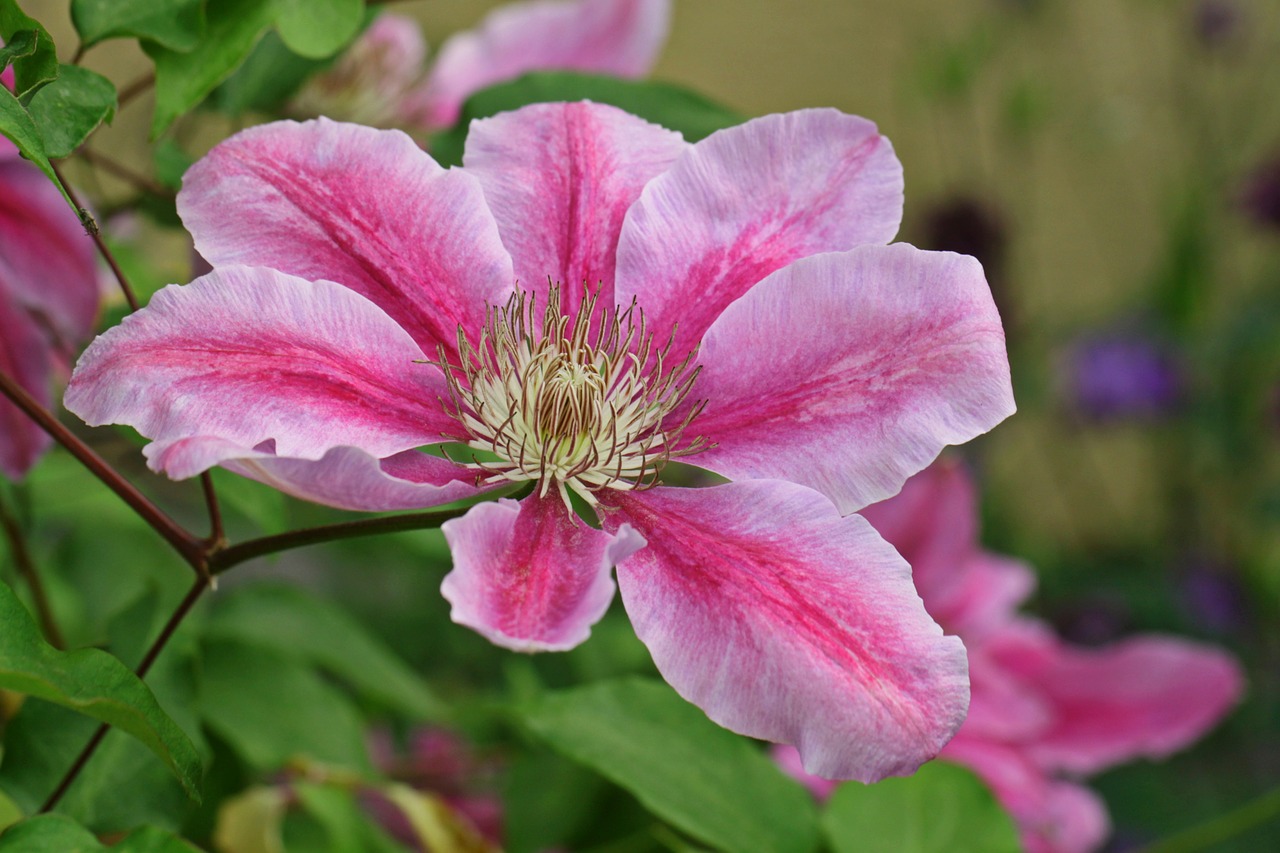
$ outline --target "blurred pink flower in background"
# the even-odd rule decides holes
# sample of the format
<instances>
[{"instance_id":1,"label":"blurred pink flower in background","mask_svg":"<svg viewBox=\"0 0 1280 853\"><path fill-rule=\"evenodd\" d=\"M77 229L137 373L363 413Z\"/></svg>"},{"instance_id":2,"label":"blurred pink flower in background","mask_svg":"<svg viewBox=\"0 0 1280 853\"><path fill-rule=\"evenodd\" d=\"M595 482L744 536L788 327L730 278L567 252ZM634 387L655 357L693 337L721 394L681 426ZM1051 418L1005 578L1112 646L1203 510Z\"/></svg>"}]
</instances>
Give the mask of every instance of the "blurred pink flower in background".
<instances>
[{"instance_id":1,"label":"blurred pink flower in background","mask_svg":"<svg viewBox=\"0 0 1280 853\"><path fill-rule=\"evenodd\" d=\"M177 208L213 271L186 287L170 286L88 348L73 377L66 403L92 424L128 423L154 441L144 450L153 469L184 479L219 464L300 497L348 509L385 510L438 505L515 483L534 486L523 500L480 503L443 527L455 562L442 587L455 621L517 651L564 650L584 642L618 589L633 625L671 686L730 730L798 746L812 769L833 777L869 779L910 772L947 742L962 720L969 695L963 647L928 618L904 561L854 511L893 493L945 447L982 434L1014 411L1003 331L980 265L971 258L893 244L904 202L901 163L871 122L827 108L763 117L688 144L681 136L609 106L585 102L534 105L472 123L461 168L444 170L404 134L321 120L267 124L228 138L186 173ZM668 460L696 453L699 465L736 481L706 488L668 487L659 478ZM418 450L447 441L470 448L459 462ZM596 510L603 530L581 522L570 508L570 494Z\"/></svg>"},{"instance_id":2,"label":"blurred pink flower in background","mask_svg":"<svg viewBox=\"0 0 1280 853\"><path fill-rule=\"evenodd\" d=\"M1015 612L1034 587L1034 574L1022 563L983 551L978 545L975 488L962 464L944 459L910 480L899 495L862 511L875 527L912 564L916 585L930 613L950 632L963 638L969 653L972 696L968 719L939 757L968 767L987 782L1018 823L1025 847L1032 853L1087 853L1100 847L1111 830L1104 803L1076 780L1134 758L1161 758L1190 744L1220 720L1235 704L1243 689L1242 673L1232 657L1219 649L1171 636L1145 634L1097 648L1074 647L1061 641L1047 625ZM780 764L824 799L837 783L804 774L791 750L780 747L774 752Z\"/></svg>"},{"instance_id":3,"label":"blurred pink flower in background","mask_svg":"<svg viewBox=\"0 0 1280 853\"><path fill-rule=\"evenodd\" d=\"M498 7L476 29L456 34L445 41L431 67L426 66L428 51L420 27L413 19L391 14L382 14L330 69L310 79L292 102L292 113L305 116L319 115L366 124L425 132L447 128L455 122L466 99L477 90L539 70L570 70L636 78L648 74L668 34L671 0L530 0Z\"/></svg>"},{"instance_id":4,"label":"blurred pink flower in background","mask_svg":"<svg viewBox=\"0 0 1280 853\"><path fill-rule=\"evenodd\" d=\"M38 168L22 159L11 142L0 136L0 368L47 408L52 402L50 386L56 373L65 371L79 344L92 332L97 316L100 294L94 249L78 218L49 180ZM13 479L21 478L50 444L52 439L5 398L0 395L0 475ZM3 85L12 87L12 69L4 69Z\"/></svg>"}]
</instances>

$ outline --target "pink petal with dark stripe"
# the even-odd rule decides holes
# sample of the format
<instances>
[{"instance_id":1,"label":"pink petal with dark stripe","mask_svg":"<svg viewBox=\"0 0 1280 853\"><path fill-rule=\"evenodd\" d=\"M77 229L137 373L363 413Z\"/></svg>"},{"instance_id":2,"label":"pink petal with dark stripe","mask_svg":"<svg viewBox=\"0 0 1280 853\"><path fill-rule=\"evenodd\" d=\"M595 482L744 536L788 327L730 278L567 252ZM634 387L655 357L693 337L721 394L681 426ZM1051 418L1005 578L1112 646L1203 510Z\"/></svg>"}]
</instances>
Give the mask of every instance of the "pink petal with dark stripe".
<instances>
[{"instance_id":1,"label":"pink petal with dark stripe","mask_svg":"<svg viewBox=\"0 0 1280 853\"><path fill-rule=\"evenodd\" d=\"M572 70L636 78L647 74L665 41L669 27L670 0L577 0L573 2L537 1L509 3L491 12L476 29L455 35L444 43L415 108L415 119L430 127L447 127L455 123L465 99L479 90L535 70Z\"/></svg>"},{"instance_id":2,"label":"pink petal with dark stripe","mask_svg":"<svg viewBox=\"0 0 1280 853\"><path fill-rule=\"evenodd\" d=\"M26 313L0 294L0 372L12 378L41 404L48 407L51 400L49 389L51 364L48 343L41 331ZM52 442L48 435L5 397L0 393L0 475L12 480L21 479Z\"/></svg>"},{"instance_id":3,"label":"pink petal with dark stripe","mask_svg":"<svg viewBox=\"0 0 1280 853\"><path fill-rule=\"evenodd\" d=\"M692 394L709 402L691 429L718 444L695 458L697 463L733 479L776 477L807 485L829 496L845 514L898 492L907 478L929 464L946 445L965 442L993 427L1014 411L1003 330L979 263L967 256L921 251L904 244L872 246L805 259L778 271L724 311L706 334L700 359L703 369Z\"/></svg>"},{"instance_id":4,"label":"pink petal with dark stripe","mask_svg":"<svg viewBox=\"0 0 1280 853\"><path fill-rule=\"evenodd\" d=\"M94 341L79 361L66 394L66 406L91 424L122 423L161 443L194 437L219 439L246 449L272 439L280 456L319 459L331 448L349 444L377 457L437 442L454 424L437 398L443 393L443 378L410 337L374 304L334 282L310 282L264 268L230 267L217 270L184 287L171 286L157 293L149 305ZM195 472L189 463L175 470L187 475Z\"/></svg>"},{"instance_id":5,"label":"pink petal with dark stripe","mask_svg":"<svg viewBox=\"0 0 1280 853\"><path fill-rule=\"evenodd\" d=\"M471 124L463 165L480 180L506 246L511 251L521 289L546 294L548 279L564 284L561 293L566 310L576 310L585 292L599 293L602 304L612 306L616 249L623 218L648 181L666 169L687 146L679 135L610 106L584 102L569 104L538 104Z\"/></svg>"},{"instance_id":6,"label":"pink petal with dark stripe","mask_svg":"<svg viewBox=\"0 0 1280 853\"><path fill-rule=\"evenodd\" d=\"M307 279L336 281L367 297L398 322L433 359L439 345L454 353L459 325L474 335L483 321L485 303L504 304L513 286L512 266L477 181L462 170L443 170L405 134L319 119L303 123L278 122L245 130L220 144L187 172L177 206L200 254L216 267L234 264L265 266Z\"/></svg>"},{"instance_id":7,"label":"pink petal with dark stripe","mask_svg":"<svg viewBox=\"0 0 1280 853\"><path fill-rule=\"evenodd\" d=\"M50 180L32 164L16 159L0 163L0 298L15 301L40 318L43 326L59 339L59 346L68 353L93 330L101 297L94 245L79 221Z\"/></svg>"},{"instance_id":8,"label":"pink petal with dark stripe","mask_svg":"<svg viewBox=\"0 0 1280 853\"><path fill-rule=\"evenodd\" d=\"M744 735L796 745L809 772L828 778L870 780L909 773L937 753L964 720L969 691L964 647L956 637L946 637L928 616L911 583L909 566L858 516L841 517L832 504L817 492L788 482L757 480L699 489L662 488L609 495L619 507L604 517L607 530L625 521L645 537L649 546L617 565L622 600L638 633L667 682L716 722Z\"/></svg>"},{"instance_id":9,"label":"pink petal with dark stripe","mask_svg":"<svg viewBox=\"0 0 1280 853\"><path fill-rule=\"evenodd\" d=\"M676 352L680 358L695 344L724 308L772 273L798 259L821 252L842 251L867 243L884 244L894 237L901 219L903 187L901 166L888 143L867 120L826 108L763 117L717 133L698 143L667 172L651 182L628 215L619 241L617 299L625 305L635 296L654 327L664 335L678 324ZM781 342L771 342L767 350L777 349Z\"/></svg>"},{"instance_id":10,"label":"pink petal with dark stripe","mask_svg":"<svg viewBox=\"0 0 1280 853\"><path fill-rule=\"evenodd\" d=\"M453 553L454 568L442 583L442 594L452 605L452 620L476 630L497 645L525 652L568 650L587 639L591 627L604 615L615 592L610 569L645 544L645 540L624 523L613 535L594 529L572 515L554 491L542 498L535 493L518 502L506 500L476 505L465 517L447 522L441 527Z\"/></svg>"}]
</instances>

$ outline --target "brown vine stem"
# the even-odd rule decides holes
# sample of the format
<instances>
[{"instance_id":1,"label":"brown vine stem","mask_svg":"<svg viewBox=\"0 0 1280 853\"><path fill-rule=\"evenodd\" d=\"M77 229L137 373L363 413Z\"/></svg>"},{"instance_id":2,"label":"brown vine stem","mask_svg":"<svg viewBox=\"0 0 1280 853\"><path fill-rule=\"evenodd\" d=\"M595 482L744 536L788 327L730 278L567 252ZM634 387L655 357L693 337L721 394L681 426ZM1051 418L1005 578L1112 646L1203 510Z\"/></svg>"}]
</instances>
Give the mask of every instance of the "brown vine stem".
<instances>
[{"instance_id":1,"label":"brown vine stem","mask_svg":"<svg viewBox=\"0 0 1280 853\"><path fill-rule=\"evenodd\" d=\"M66 644L55 618L42 581L20 525L4 501L0 499L0 524L3 528L17 569L30 589L35 603L38 618L46 638L55 648L66 649Z\"/></svg>"},{"instance_id":2,"label":"brown vine stem","mask_svg":"<svg viewBox=\"0 0 1280 853\"><path fill-rule=\"evenodd\" d=\"M128 103L151 88L155 82L155 75L152 71L140 77L119 91L117 102L119 108L122 108Z\"/></svg>"},{"instance_id":3,"label":"brown vine stem","mask_svg":"<svg viewBox=\"0 0 1280 853\"><path fill-rule=\"evenodd\" d=\"M93 167L100 169L129 184L139 191L162 197L172 197L176 194L172 189L145 175L139 173L104 155L85 146L83 146L74 153Z\"/></svg>"},{"instance_id":4,"label":"brown vine stem","mask_svg":"<svg viewBox=\"0 0 1280 853\"><path fill-rule=\"evenodd\" d=\"M139 307L139 303L132 289L110 250L105 243L96 222L84 207L56 165L51 162L51 168L75 207L79 212L86 231L113 273L131 309L136 311Z\"/></svg>"},{"instance_id":5,"label":"brown vine stem","mask_svg":"<svg viewBox=\"0 0 1280 853\"><path fill-rule=\"evenodd\" d=\"M46 410L7 374L0 372L0 391L77 459L83 465L117 495L178 552L181 557L199 572L207 564L206 549L199 540L160 509L117 472L104 460Z\"/></svg>"},{"instance_id":6,"label":"brown vine stem","mask_svg":"<svg viewBox=\"0 0 1280 853\"><path fill-rule=\"evenodd\" d=\"M198 578L184 598L179 604L145 655L135 672L139 679L144 678L179 626L200 598L207 586L204 578ZM39 813L44 813L53 809L65 794L94 753L111 727L106 724L101 724L56 788L40 808Z\"/></svg>"}]
</instances>

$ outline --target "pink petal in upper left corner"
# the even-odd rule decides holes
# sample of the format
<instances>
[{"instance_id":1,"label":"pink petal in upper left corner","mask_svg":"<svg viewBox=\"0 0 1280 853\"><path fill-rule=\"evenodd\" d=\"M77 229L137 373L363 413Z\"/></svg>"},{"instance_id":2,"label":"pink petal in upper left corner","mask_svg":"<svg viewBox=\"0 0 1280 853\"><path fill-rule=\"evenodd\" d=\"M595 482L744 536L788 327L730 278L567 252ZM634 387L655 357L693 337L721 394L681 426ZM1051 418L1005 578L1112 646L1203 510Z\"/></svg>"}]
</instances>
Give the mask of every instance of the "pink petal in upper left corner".
<instances>
[{"instance_id":1,"label":"pink petal in upper left corner","mask_svg":"<svg viewBox=\"0 0 1280 853\"><path fill-rule=\"evenodd\" d=\"M549 279L562 284L561 297L566 312L572 315L585 294L598 293L601 304L611 308L614 302L614 267L619 234L625 214L650 179L666 169L687 146L680 135L607 105L584 102L534 105L471 123L463 166L480 181L506 247L512 254L520 289L545 295Z\"/></svg>"},{"instance_id":2,"label":"pink petal in upper left corner","mask_svg":"<svg viewBox=\"0 0 1280 853\"><path fill-rule=\"evenodd\" d=\"M476 29L455 35L444 43L416 105L417 120L430 127L447 127L455 122L465 100L476 91L531 71L548 70L572 70L635 78L647 74L667 37L671 0L576 0L572 2L534 1L507 4L490 13Z\"/></svg>"},{"instance_id":3,"label":"pink petal in upper left corner","mask_svg":"<svg viewBox=\"0 0 1280 853\"><path fill-rule=\"evenodd\" d=\"M38 402L47 407L50 400L50 357L48 344L40 330L25 312L0 293L0 372L12 378ZM4 396L0 394L0 475L15 480L22 478L52 441L46 433Z\"/></svg>"},{"instance_id":4,"label":"pink petal in upper left corner","mask_svg":"<svg viewBox=\"0 0 1280 853\"><path fill-rule=\"evenodd\" d=\"M935 754L963 722L969 694L964 646L930 620L911 583L909 566L859 516L840 517L834 506L818 493L789 482L756 480L698 489L663 488L606 496L619 506L604 515L606 529L626 521L650 543L616 568L623 602L637 632L667 682L719 724L748 736L796 745L808 771L827 778L871 780L910 773Z\"/></svg>"},{"instance_id":5,"label":"pink petal in upper left corner","mask_svg":"<svg viewBox=\"0 0 1280 853\"><path fill-rule=\"evenodd\" d=\"M829 496L845 514L896 493L910 476L928 465L946 445L964 442L990 429L1015 411L1003 330L979 263L970 257L898 245L870 246L803 259L773 274L724 310L705 336L700 361L703 368L691 394L708 402L690 429L718 444L698 455L696 463L733 479L774 477L804 484Z\"/></svg>"},{"instance_id":6,"label":"pink petal in upper left corner","mask_svg":"<svg viewBox=\"0 0 1280 853\"><path fill-rule=\"evenodd\" d=\"M1188 745L1221 720L1240 698L1245 683L1238 664L1230 655L1218 649L1171 636L1143 635L1100 648L1076 648L1061 642L1048 628L1029 620L1022 620L986 640L983 648L1002 669L1034 687L1055 710L1054 724L1027 746L1028 754L1043 767L1078 773L1093 773L1120 762L1138 757L1161 758Z\"/></svg>"},{"instance_id":7,"label":"pink petal in upper left corner","mask_svg":"<svg viewBox=\"0 0 1280 853\"><path fill-rule=\"evenodd\" d=\"M0 163L0 298L7 298L42 316L61 339L59 343L70 349L90 334L96 321L101 295L94 246L77 217L48 178L29 162L16 160Z\"/></svg>"},{"instance_id":8,"label":"pink petal in upper left corner","mask_svg":"<svg viewBox=\"0 0 1280 853\"><path fill-rule=\"evenodd\" d=\"M442 594L452 605L452 620L476 630L497 645L524 652L568 650L586 640L592 627L604 614L614 594L611 567L645 545L645 540L625 524L612 535L590 527L570 513L554 490L542 498L535 492L518 503L507 500L478 504L463 517L441 525L453 555L454 567L442 583Z\"/></svg>"}]
</instances>

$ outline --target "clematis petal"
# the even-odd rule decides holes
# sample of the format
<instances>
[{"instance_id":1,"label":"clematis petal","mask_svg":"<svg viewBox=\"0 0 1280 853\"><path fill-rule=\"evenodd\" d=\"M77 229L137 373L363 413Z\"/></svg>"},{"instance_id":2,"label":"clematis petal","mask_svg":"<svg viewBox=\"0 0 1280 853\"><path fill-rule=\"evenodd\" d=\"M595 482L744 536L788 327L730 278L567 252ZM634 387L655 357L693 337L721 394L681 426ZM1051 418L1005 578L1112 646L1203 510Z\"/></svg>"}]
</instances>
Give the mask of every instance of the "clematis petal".
<instances>
[{"instance_id":1,"label":"clematis petal","mask_svg":"<svg viewBox=\"0 0 1280 853\"><path fill-rule=\"evenodd\" d=\"M967 737L963 732L944 748L941 758L966 767L973 771L989 785L1000 803L1014 818L1019 828L1023 845L1027 853L1091 853L1099 848L1110 833L1110 821L1104 804L1093 792L1082 786L1049 778L1016 748Z\"/></svg>"},{"instance_id":2,"label":"clematis petal","mask_svg":"<svg viewBox=\"0 0 1280 853\"><path fill-rule=\"evenodd\" d=\"M503 304L509 296L513 279L511 264L476 179L459 170L444 171L404 133L321 120L300 123L277 122L245 130L220 144L186 173L177 206L200 254L215 267L234 264L265 266L307 279L336 281L369 298L391 316L434 358L439 345L454 354L459 326L474 334L484 318L484 303Z\"/></svg>"},{"instance_id":3,"label":"clematis petal","mask_svg":"<svg viewBox=\"0 0 1280 853\"><path fill-rule=\"evenodd\" d=\"M59 343L68 351L93 330L101 297L93 245L80 223L52 183L29 162L16 160L0 162L0 297L13 300L44 319L44 324L61 339Z\"/></svg>"},{"instance_id":4,"label":"clematis petal","mask_svg":"<svg viewBox=\"0 0 1280 853\"><path fill-rule=\"evenodd\" d=\"M871 246L804 259L772 275L724 311L705 336L701 358L703 369L692 393L708 402L693 428L718 444L699 455L697 463L731 478L781 477L826 493L845 514L898 492L906 478L925 467L947 445L964 442L988 430L1014 411L1003 331L979 264L968 256L920 251L903 243L885 247Z\"/></svg>"},{"instance_id":5,"label":"clematis petal","mask_svg":"<svg viewBox=\"0 0 1280 853\"><path fill-rule=\"evenodd\" d=\"M4 298L0 298L0 372L12 378L45 407L49 404L50 358L48 344L40 330L25 312ZM0 394L0 475L13 480L22 478L52 442L47 434L4 396Z\"/></svg>"},{"instance_id":6,"label":"clematis petal","mask_svg":"<svg viewBox=\"0 0 1280 853\"><path fill-rule=\"evenodd\" d=\"M796 745L809 772L832 779L855 778L868 781L911 772L935 754L962 723L969 698L965 651L958 637L946 637L926 613L911 583L909 567L860 516L840 517L833 505L815 491L784 481L747 481L701 489L662 488L618 495L619 509L604 516L606 529L627 521L646 539L649 545L616 567L622 598L636 630L667 682L719 724L746 735Z\"/></svg>"},{"instance_id":7,"label":"clematis petal","mask_svg":"<svg viewBox=\"0 0 1280 853\"><path fill-rule=\"evenodd\" d=\"M217 270L184 287L171 286L159 292L146 307L94 341L79 361L66 394L66 406L92 425L124 422L153 440L165 442L194 437L218 438L247 449L273 439L279 455L318 459L330 448L350 444L378 457L437 442L453 423L436 397L444 391L439 369L419 362L426 358L406 333L372 303L334 282L310 282L264 268L231 267ZM194 473L189 464L172 472Z\"/></svg>"},{"instance_id":8,"label":"clematis petal","mask_svg":"<svg viewBox=\"0 0 1280 853\"><path fill-rule=\"evenodd\" d=\"M680 134L661 128L611 106L583 102L570 104L540 104L471 123L463 166L480 180L506 246L512 253L520 288L546 294L548 279L563 283L561 294L567 312L576 310L585 292L599 292L601 303L612 306L615 258L622 219L647 182L662 171L687 147Z\"/></svg>"},{"instance_id":9,"label":"clematis petal","mask_svg":"<svg viewBox=\"0 0 1280 853\"><path fill-rule=\"evenodd\" d=\"M1100 648L1075 648L1061 642L1047 627L1025 619L989 638L983 646L998 666L1036 689L1055 710L1054 724L1027 747L1028 755L1042 767L1089 774L1134 757L1160 758L1186 746L1219 721L1238 700L1244 686L1241 671L1232 657L1214 648L1169 636L1140 636Z\"/></svg>"},{"instance_id":10,"label":"clematis petal","mask_svg":"<svg viewBox=\"0 0 1280 853\"><path fill-rule=\"evenodd\" d=\"M477 504L464 518L448 521L441 527L453 553L454 567L442 583L442 594L452 604L452 620L474 629L498 645L524 652L567 650L586 640L592 627L606 612L615 591L610 569L645 544L645 540L624 523L613 535L590 527L573 517L555 492L543 497L535 493L518 503L508 500Z\"/></svg>"},{"instance_id":11,"label":"clematis petal","mask_svg":"<svg viewBox=\"0 0 1280 853\"><path fill-rule=\"evenodd\" d=\"M578 0L574 2L537 1L506 4L490 13L476 29L452 36L443 45L415 108L417 120L428 127L448 127L456 121L464 101L473 93L494 84L536 70L576 70L625 77L643 77L653 65L669 29L670 0Z\"/></svg>"},{"instance_id":12,"label":"clematis petal","mask_svg":"<svg viewBox=\"0 0 1280 853\"><path fill-rule=\"evenodd\" d=\"M725 307L772 273L798 259L821 252L842 251L867 243L884 244L895 236L901 217L903 190L901 166L890 145L867 120L826 108L763 117L716 133L693 146L669 171L651 181L624 221L618 252L618 301L624 305L635 296L655 329L664 333L678 325L675 353L682 358Z\"/></svg>"}]
</instances>

